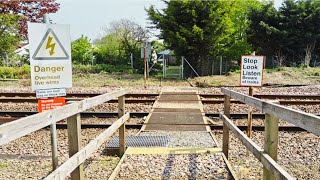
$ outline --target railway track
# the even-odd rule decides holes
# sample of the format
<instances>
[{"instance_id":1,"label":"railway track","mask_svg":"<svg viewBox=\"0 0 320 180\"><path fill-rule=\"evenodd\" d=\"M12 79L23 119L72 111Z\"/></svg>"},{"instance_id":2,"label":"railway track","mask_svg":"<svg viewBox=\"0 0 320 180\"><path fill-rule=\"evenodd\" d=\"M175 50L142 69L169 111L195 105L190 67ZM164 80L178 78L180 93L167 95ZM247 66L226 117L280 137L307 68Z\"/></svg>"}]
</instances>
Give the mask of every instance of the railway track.
<instances>
[{"instance_id":1,"label":"railway track","mask_svg":"<svg viewBox=\"0 0 320 180\"><path fill-rule=\"evenodd\" d=\"M0 123L4 123L16 120L22 117L28 116L38 113L36 112L19 112L16 111L12 112L0 112ZM110 118L117 117L118 113L116 112L84 112L80 113L82 118L90 118L94 117L101 118ZM89 128L107 128L112 124L82 124L82 129ZM281 126L280 125L279 130L284 131L306 131L298 127L292 126ZM129 116L134 117L140 118L148 115L150 113L144 112L131 112ZM245 113L235 113L231 114L231 119L238 119L247 118L247 114ZM138 129L142 127L142 124L126 124L127 128ZM222 130L223 126L221 125L217 125L211 124L208 126L210 126L212 130ZM258 118L263 119L266 115L262 113L254 113L252 118ZM219 117L219 113L206 113L205 115L209 117L217 118ZM259 131L263 131L264 130L264 126L253 126L253 130ZM61 123L57 123L57 128L63 129L67 129L66 124ZM241 126L237 126L242 130L246 130L247 126L239 125ZM320 113L315 115L320 116Z\"/></svg>"},{"instance_id":2,"label":"railway track","mask_svg":"<svg viewBox=\"0 0 320 180\"><path fill-rule=\"evenodd\" d=\"M268 94L264 95L258 94L253 96L262 99L305 99L320 100L320 95L278 95ZM0 99L2 99L10 97L31 97L35 98L35 93L0 93L0 97L3 97ZM100 93L68 93L66 98L84 98L97 96L102 94ZM151 94L143 93L138 93L132 94L126 94L126 98L152 98L159 96L159 94L155 93L149 93ZM225 95L221 94L200 94L200 97L205 98L218 98L223 99Z\"/></svg>"},{"instance_id":3,"label":"railway track","mask_svg":"<svg viewBox=\"0 0 320 180\"><path fill-rule=\"evenodd\" d=\"M268 99L280 99L279 101L281 105L315 105L320 104L320 95L253 95L257 98ZM0 103L6 103L10 102L15 103L22 103L26 102L33 103L38 103L34 93L0 93ZM154 103L158 94L152 93L154 94L126 94L126 103ZM7 111L3 112L0 112L0 123L10 122L18 119L22 117L28 116L38 113L36 112L28 112ZM222 104L224 101L224 95L220 94L200 94L201 99L203 104ZM118 112L82 112L80 117L86 118L95 117L102 118L106 118L117 117ZM78 101L83 99L100 95L100 93L69 93L66 99L68 101ZM105 128L110 126L110 124L82 124L82 128ZM303 131L303 129L292 126L281 126L280 129L284 131ZM236 119L247 118L247 113L235 113L231 114L231 118ZM130 117L143 117L148 115L148 112L132 112ZM211 117L218 118L220 114L216 113L206 113L206 116ZM142 124L128 124L127 127L130 128L140 128ZM257 114L253 114L253 118L264 118L264 114L255 113ZM211 129L222 129L222 126L218 125L214 125L210 124ZM254 126L253 129L256 130L262 130L265 128L262 126ZM57 126L63 129L67 125L63 124L58 124ZM231 103L242 104L241 102L235 100L231 100ZM118 100L114 99L108 102L112 103L118 103ZM247 126L239 126L239 128L245 130ZM320 114L315 114L319 116Z\"/></svg>"},{"instance_id":4,"label":"railway track","mask_svg":"<svg viewBox=\"0 0 320 180\"><path fill-rule=\"evenodd\" d=\"M284 100L282 99L278 102L282 105L315 105L320 104L320 99L318 100L317 101L318 96L313 97L309 96L309 98L302 99L296 100ZM11 98L4 97L6 98L0 98L0 103L10 103L8 102L17 103L23 103L27 102L32 103L36 103L39 101L35 98L17 98L9 97ZM150 98L152 99L126 99L125 102L128 103L154 103L156 99L154 98ZM224 103L224 99L203 99L201 100L203 104L220 104ZM83 100L83 98L66 98L66 101L78 101ZM239 104L243 104L242 102L235 100L231 100L231 103ZM114 99L115 100L110 100L109 103L118 103L118 100ZM273 97L268 97L270 98L265 98L268 99L278 99Z\"/></svg>"}]
</instances>

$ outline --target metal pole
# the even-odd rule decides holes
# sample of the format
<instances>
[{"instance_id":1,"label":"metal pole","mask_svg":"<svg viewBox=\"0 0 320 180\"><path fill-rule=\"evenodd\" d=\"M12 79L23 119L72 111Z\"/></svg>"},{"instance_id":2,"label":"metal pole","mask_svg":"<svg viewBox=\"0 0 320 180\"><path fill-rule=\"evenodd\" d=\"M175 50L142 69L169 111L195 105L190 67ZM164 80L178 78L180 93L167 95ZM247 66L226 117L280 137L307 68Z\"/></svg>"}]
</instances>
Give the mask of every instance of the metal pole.
<instances>
[{"instance_id":1,"label":"metal pole","mask_svg":"<svg viewBox=\"0 0 320 180\"><path fill-rule=\"evenodd\" d=\"M181 79L184 79L184 56L183 55L181 59L182 63L181 74Z\"/></svg>"},{"instance_id":2,"label":"metal pole","mask_svg":"<svg viewBox=\"0 0 320 180\"><path fill-rule=\"evenodd\" d=\"M52 165L54 171L58 166L58 155L57 151L58 153L57 146L57 138L56 123L54 123L50 125L51 144L52 156ZM47 14L44 14L43 19L43 23L49 23L49 20Z\"/></svg>"},{"instance_id":3,"label":"metal pole","mask_svg":"<svg viewBox=\"0 0 320 180\"><path fill-rule=\"evenodd\" d=\"M191 65L188 61L188 60L184 58L184 59L192 70L193 70L195 74L199 77L200 77L198 73L196 71Z\"/></svg>"},{"instance_id":4,"label":"metal pole","mask_svg":"<svg viewBox=\"0 0 320 180\"><path fill-rule=\"evenodd\" d=\"M144 45L144 88L146 88L146 86L147 75L146 68L147 68L146 65L147 67L146 60L146 48Z\"/></svg>"},{"instance_id":5,"label":"metal pole","mask_svg":"<svg viewBox=\"0 0 320 180\"><path fill-rule=\"evenodd\" d=\"M222 56L220 56L220 75L222 75Z\"/></svg>"},{"instance_id":6,"label":"metal pole","mask_svg":"<svg viewBox=\"0 0 320 180\"><path fill-rule=\"evenodd\" d=\"M133 56L132 52L130 56L131 60L131 67L133 70Z\"/></svg>"},{"instance_id":7,"label":"metal pole","mask_svg":"<svg viewBox=\"0 0 320 180\"><path fill-rule=\"evenodd\" d=\"M212 62L212 76L214 73L214 59Z\"/></svg>"},{"instance_id":8,"label":"metal pole","mask_svg":"<svg viewBox=\"0 0 320 180\"><path fill-rule=\"evenodd\" d=\"M147 62L147 79L149 76L149 57L146 62Z\"/></svg>"},{"instance_id":9,"label":"metal pole","mask_svg":"<svg viewBox=\"0 0 320 180\"><path fill-rule=\"evenodd\" d=\"M162 55L162 59L163 73L163 79L165 75L164 68L165 68L164 63L164 54Z\"/></svg>"}]
</instances>

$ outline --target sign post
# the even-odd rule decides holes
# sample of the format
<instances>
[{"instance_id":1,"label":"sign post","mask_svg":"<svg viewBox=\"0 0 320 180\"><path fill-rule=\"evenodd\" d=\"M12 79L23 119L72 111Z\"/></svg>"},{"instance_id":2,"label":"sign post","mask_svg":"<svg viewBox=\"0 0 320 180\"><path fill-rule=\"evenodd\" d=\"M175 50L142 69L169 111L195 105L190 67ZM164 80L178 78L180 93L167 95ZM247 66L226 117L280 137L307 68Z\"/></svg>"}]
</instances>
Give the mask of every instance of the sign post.
<instances>
[{"instance_id":1,"label":"sign post","mask_svg":"<svg viewBox=\"0 0 320 180\"><path fill-rule=\"evenodd\" d=\"M44 15L44 23L28 23L30 54L31 80L32 84L32 90L36 91L36 95L38 99L38 108L39 112L52 109L56 107L65 105L65 97L57 98L55 97L66 96L66 88L72 87L72 77L71 54L71 49L70 30L69 25L48 24L47 15ZM58 167L57 139L56 124L54 123L50 125L50 127L52 154L52 159L53 171Z\"/></svg>"},{"instance_id":2,"label":"sign post","mask_svg":"<svg viewBox=\"0 0 320 180\"><path fill-rule=\"evenodd\" d=\"M249 86L249 95L253 97L254 89L253 87L258 87L262 86L263 73L264 57L265 56L255 56L255 52L253 52L252 55L246 56L242 56L241 61L241 71L240 82L241 86ZM249 107L248 115L248 119L247 134L250 139L252 136L252 107Z\"/></svg>"}]
</instances>

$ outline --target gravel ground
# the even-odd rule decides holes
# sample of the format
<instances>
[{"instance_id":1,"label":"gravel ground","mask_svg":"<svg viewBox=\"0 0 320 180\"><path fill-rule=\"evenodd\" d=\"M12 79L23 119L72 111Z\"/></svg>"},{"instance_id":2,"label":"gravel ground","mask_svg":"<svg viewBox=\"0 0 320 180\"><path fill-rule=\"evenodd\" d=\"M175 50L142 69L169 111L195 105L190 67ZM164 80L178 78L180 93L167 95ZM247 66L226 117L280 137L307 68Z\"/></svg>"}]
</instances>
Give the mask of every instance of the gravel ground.
<instances>
[{"instance_id":1,"label":"gravel ground","mask_svg":"<svg viewBox=\"0 0 320 180\"><path fill-rule=\"evenodd\" d=\"M264 126L264 119L263 119L256 118L252 119L252 122L253 126ZM247 119L232 119L233 123L236 125L247 125ZM295 126L292 124L287 122L280 119L279 122L279 126ZM219 119L213 118L212 117L213 124L218 125L223 125L223 121Z\"/></svg>"},{"instance_id":2,"label":"gravel ground","mask_svg":"<svg viewBox=\"0 0 320 180\"><path fill-rule=\"evenodd\" d=\"M291 94L298 95L302 94L307 95L320 95L320 85L312 85L308 86L304 86L288 87L258 87L254 88L254 94ZM210 88L198 88L198 92L201 94L205 94L203 93L210 94L222 94L220 90L220 88L214 87ZM249 92L249 88L247 87L226 87L229 89L246 94L250 93Z\"/></svg>"},{"instance_id":3,"label":"gravel ground","mask_svg":"<svg viewBox=\"0 0 320 180\"><path fill-rule=\"evenodd\" d=\"M320 179L320 137L306 132L279 132L279 137L278 160L279 164L291 175L299 179ZM262 179L262 171L263 173L262 164L250 153L249 157L246 154L245 146L237 139L230 132L229 159L236 172L241 179ZM264 132L257 132L253 131L253 141L263 148ZM222 131L214 131L214 133L221 147L222 139Z\"/></svg>"},{"instance_id":4,"label":"gravel ground","mask_svg":"<svg viewBox=\"0 0 320 180\"><path fill-rule=\"evenodd\" d=\"M19 177L27 179L38 179L42 177L46 176L51 169L51 155L50 134L50 130L40 130L18 139L6 145L0 146L0 179L15 179ZM63 130L57 129L58 145L58 150L59 164L62 164L68 157L68 145L67 130ZM90 172L95 170L101 168L94 165L90 165L89 161L90 162L101 164L100 161L101 161L104 167L106 159L107 158L104 154L102 149L106 146L101 146L101 148L94 154L92 158L86 161L88 167ZM104 131L104 129L84 129L81 131L82 137L82 146L84 146L98 135ZM128 135L132 135L136 134L139 130L127 130L126 133ZM115 161L118 158L110 158L110 162L111 161ZM112 172L109 168L105 169L111 174ZM12 155L12 157L8 159L8 155ZM114 136L118 134L115 132ZM31 156L31 158L27 158Z\"/></svg>"},{"instance_id":5,"label":"gravel ground","mask_svg":"<svg viewBox=\"0 0 320 180\"><path fill-rule=\"evenodd\" d=\"M169 140L168 147L216 147L216 145L211 136L208 132L204 132L184 131L151 131L149 132L142 132L138 135L145 136L168 136Z\"/></svg>"},{"instance_id":6,"label":"gravel ground","mask_svg":"<svg viewBox=\"0 0 320 180\"><path fill-rule=\"evenodd\" d=\"M148 179L227 179L228 174L226 166L221 155L215 154L198 154L178 155L174 155L128 155L125 161L121 166L121 170L117 179Z\"/></svg>"},{"instance_id":7,"label":"gravel ground","mask_svg":"<svg viewBox=\"0 0 320 180\"><path fill-rule=\"evenodd\" d=\"M254 94L293 94L320 95L320 85L310 85L308 86L285 87L266 87L254 88ZM119 90L119 88L115 87L72 87L67 90L67 93L104 93ZM126 87L130 93L148 93L152 94L161 92L162 87L154 86L145 89L142 87ZM0 87L0 92L32 92L31 87L24 87L9 86L5 87ZM209 88L195 88L198 92L202 94L206 93L215 94L222 94L219 87L211 87ZM226 87L230 89L247 94L248 94L248 87Z\"/></svg>"},{"instance_id":8,"label":"gravel ground","mask_svg":"<svg viewBox=\"0 0 320 180\"><path fill-rule=\"evenodd\" d=\"M10 103L0 103L0 111L38 111L38 107L37 103L14 103L8 102ZM152 106L153 103L141 103L137 104L126 104L126 111L129 112L148 112L151 110ZM116 103L104 103L106 104L99 105L93 108L86 110L88 112L117 112L118 110L118 104Z\"/></svg>"}]
</instances>

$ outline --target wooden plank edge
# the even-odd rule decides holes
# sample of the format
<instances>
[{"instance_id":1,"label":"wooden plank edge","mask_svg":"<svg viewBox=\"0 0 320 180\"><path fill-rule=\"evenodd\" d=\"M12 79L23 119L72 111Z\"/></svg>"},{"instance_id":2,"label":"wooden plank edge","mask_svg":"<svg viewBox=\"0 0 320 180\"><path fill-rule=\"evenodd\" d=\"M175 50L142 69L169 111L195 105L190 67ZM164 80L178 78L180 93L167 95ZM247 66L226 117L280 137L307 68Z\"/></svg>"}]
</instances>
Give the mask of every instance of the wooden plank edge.
<instances>
[{"instance_id":1,"label":"wooden plank edge","mask_svg":"<svg viewBox=\"0 0 320 180\"><path fill-rule=\"evenodd\" d=\"M100 134L93 140L91 141L83 148L78 152L71 157L61 165L55 170L48 175L45 179L45 180L52 179L64 179L71 174L71 172L75 169L87 159L106 141L118 130L120 126L124 123L130 118L130 114L126 113L125 115L120 118L111 126Z\"/></svg>"},{"instance_id":2,"label":"wooden plank edge","mask_svg":"<svg viewBox=\"0 0 320 180\"><path fill-rule=\"evenodd\" d=\"M255 143L249 138L236 126L232 123L230 119L223 114L221 112L221 117L225 122L225 123L230 130L234 133L235 137L239 139L254 156L263 164L265 168L269 170L277 179L283 179L294 180L295 178L293 177L288 173L276 162L267 154Z\"/></svg>"},{"instance_id":3,"label":"wooden plank edge","mask_svg":"<svg viewBox=\"0 0 320 180\"><path fill-rule=\"evenodd\" d=\"M209 133L214 142L218 148L222 148L219 146L219 144L217 140L213 134L211 130Z\"/></svg>"},{"instance_id":4,"label":"wooden plank edge","mask_svg":"<svg viewBox=\"0 0 320 180\"><path fill-rule=\"evenodd\" d=\"M127 150L126 150L122 157L115 168L112 173L109 177L108 180L113 180L118 176L121 169L121 165L122 165L127 155Z\"/></svg>"},{"instance_id":5,"label":"wooden plank edge","mask_svg":"<svg viewBox=\"0 0 320 180\"><path fill-rule=\"evenodd\" d=\"M288 107L284 107L284 106L272 103L253 97L231 90L225 88L221 88L221 92L228 96L229 96L240 101L256 108L262 111L262 112L271 114L283 120L293 124L310 132L316 135L320 135L320 117L314 115L300 110L296 110Z\"/></svg>"},{"instance_id":6,"label":"wooden plank edge","mask_svg":"<svg viewBox=\"0 0 320 180\"><path fill-rule=\"evenodd\" d=\"M151 110L150 111L147 117L146 118L146 119L144 123L148 123L151 116L155 108L158 103L158 99L159 101L161 94L162 96L162 90L157 97L153 105ZM144 124L140 130L136 135L139 135L141 132L145 131L146 125L145 126Z\"/></svg>"},{"instance_id":7,"label":"wooden plank edge","mask_svg":"<svg viewBox=\"0 0 320 180\"><path fill-rule=\"evenodd\" d=\"M164 147L131 147L126 150L126 154L136 155L149 154L177 154L175 155L184 154L203 154L208 153L212 154L217 153L222 153L221 148L213 147L215 148L196 148L190 147L192 148L186 147L187 148L181 147L172 148Z\"/></svg>"},{"instance_id":8,"label":"wooden plank edge","mask_svg":"<svg viewBox=\"0 0 320 180\"><path fill-rule=\"evenodd\" d=\"M231 164L228 160L224 154L225 153L221 153L222 157L223 157L224 161L225 162L229 173L232 177L233 178L227 178L229 179L238 180L239 179Z\"/></svg>"}]
</instances>

